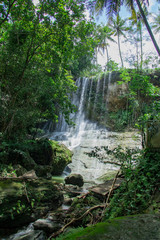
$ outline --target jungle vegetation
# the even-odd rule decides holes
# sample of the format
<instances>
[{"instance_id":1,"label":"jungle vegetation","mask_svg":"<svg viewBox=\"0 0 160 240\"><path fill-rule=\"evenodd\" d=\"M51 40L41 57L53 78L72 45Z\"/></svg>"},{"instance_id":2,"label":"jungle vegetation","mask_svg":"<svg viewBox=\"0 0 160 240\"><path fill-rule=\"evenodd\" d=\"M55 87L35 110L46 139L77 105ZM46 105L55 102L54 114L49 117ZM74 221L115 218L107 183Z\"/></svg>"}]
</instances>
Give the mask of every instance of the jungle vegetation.
<instances>
[{"instance_id":1,"label":"jungle vegetation","mask_svg":"<svg viewBox=\"0 0 160 240\"><path fill-rule=\"evenodd\" d=\"M76 90L75 79L83 74L96 72L103 69L97 63L97 52L107 52L107 62L104 70L110 71L119 70L119 66L109 55L108 51L111 42L117 42L119 47L119 51L121 62L122 81L129 83L129 92L127 97L133 106L137 104L140 114L132 113L131 107L127 109L134 119L134 123L140 117L142 121L140 121L139 128L145 131L141 124L154 115L154 118L159 118L159 88L150 83L148 76L148 67L152 64L153 67L152 72L159 70L158 66L159 60L157 55L144 57L143 48L143 28L140 20L147 16L147 1L137 1L138 8L140 3L139 13L136 7L132 5L132 1L124 1L132 11L132 17L126 21L119 16L119 11L123 1L112 1L58 0L53 1L45 0L39 0L37 5L33 0L5 0L0 2L0 113L0 152L1 162L5 162L9 154L10 150L23 152L27 147L27 142L34 140L44 122L50 119L56 124L60 111L64 115L67 122L70 123L69 114L77 109L72 105L70 99L71 94ZM123 53L121 47L121 36L125 36L126 41L130 41L133 46L136 46L136 56L131 54L127 60L133 70L131 74L125 69ZM103 25L97 25L93 17L88 20L86 18L86 9L100 11L105 7L110 21ZM154 17L152 25L155 34L159 31L159 15ZM152 105L143 105L141 95L153 97ZM125 119L126 113L122 113ZM118 115L113 117L118 119Z\"/></svg>"}]
</instances>

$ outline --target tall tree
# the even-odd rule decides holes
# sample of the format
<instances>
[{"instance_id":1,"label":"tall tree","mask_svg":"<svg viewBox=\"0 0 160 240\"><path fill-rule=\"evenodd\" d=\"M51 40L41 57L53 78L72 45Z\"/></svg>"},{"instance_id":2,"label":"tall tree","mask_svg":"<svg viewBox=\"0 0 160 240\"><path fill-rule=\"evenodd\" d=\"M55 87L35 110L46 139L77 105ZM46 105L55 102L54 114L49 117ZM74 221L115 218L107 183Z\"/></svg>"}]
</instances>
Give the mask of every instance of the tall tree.
<instances>
[{"instance_id":1,"label":"tall tree","mask_svg":"<svg viewBox=\"0 0 160 240\"><path fill-rule=\"evenodd\" d=\"M138 51L139 45L138 47L138 43L140 43L140 69L142 69L143 63L143 38L142 29L143 25L142 24L144 23L142 18L139 12L137 14L137 18L129 18L130 21L131 19L131 28L130 26L129 31L131 35L135 41L137 53L137 68L139 68L139 59L138 55L139 55ZM136 35L136 37L134 36L132 35ZM135 29L134 27L135 25Z\"/></svg>"},{"instance_id":2,"label":"tall tree","mask_svg":"<svg viewBox=\"0 0 160 240\"><path fill-rule=\"evenodd\" d=\"M120 36L126 37L125 36L124 31L128 30L127 29L125 25L125 20L122 20L119 15L118 13L116 19L114 19L112 20L113 26L113 28L115 32L115 36L117 36L118 40L118 45L119 53L121 61L122 67L124 67L122 55L121 51L120 40Z\"/></svg>"},{"instance_id":3,"label":"tall tree","mask_svg":"<svg viewBox=\"0 0 160 240\"><path fill-rule=\"evenodd\" d=\"M134 0L126 0L122 1L118 0L96 0L94 6L96 11L99 12L101 12L105 7L108 16L111 17L113 17L113 15L118 13L120 8L123 3L131 9L132 15L136 16L135 5L136 2L137 7L138 5L139 11L142 17L149 34L156 50L159 56L160 56L160 49L157 43L153 34L150 26L148 22L144 11L142 5L142 3L146 10L146 8L149 2L148 0L141 0L143 1L138 0L132 1Z\"/></svg>"},{"instance_id":4,"label":"tall tree","mask_svg":"<svg viewBox=\"0 0 160 240\"><path fill-rule=\"evenodd\" d=\"M107 60L107 64L108 63L110 58L109 57L108 46L109 48L109 41L115 42L115 41L112 36L113 36L114 32L112 28L107 25L103 26L105 25L98 25L97 27L97 31L98 37L97 35L98 41L98 51L100 51L100 53L101 53L100 49L101 51L102 49L103 55L106 49Z\"/></svg>"},{"instance_id":5,"label":"tall tree","mask_svg":"<svg viewBox=\"0 0 160 240\"><path fill-rule=\"evenodd\" d=\"M5 139L9 140L18 141L25 139L28 133L40 122L46 119L52 119L55 123L58 118L58 113L61 111L69 122L69 113L76 108L71 104L69 96L74 92L75 86L71 71L74 72L74 59L80 66L82 59L87 61L81 66L81 70L87 67L87 63L92 60L93 55L94 41L92 32L93 28L90 24L85 21L84 10L84 6L80 1L66 0L57 0L53 1L43 0L39 0L39 4L36 8L31 0L18 0L13 3L11 8L7 1L3 1L4 10L4 20L0 27L0 136L3 135ZM84 38L79 26L82 25L81 30L85 29L86 33ZM77 49L79 49L77 57Z\"/></svg>"}]
</instances>

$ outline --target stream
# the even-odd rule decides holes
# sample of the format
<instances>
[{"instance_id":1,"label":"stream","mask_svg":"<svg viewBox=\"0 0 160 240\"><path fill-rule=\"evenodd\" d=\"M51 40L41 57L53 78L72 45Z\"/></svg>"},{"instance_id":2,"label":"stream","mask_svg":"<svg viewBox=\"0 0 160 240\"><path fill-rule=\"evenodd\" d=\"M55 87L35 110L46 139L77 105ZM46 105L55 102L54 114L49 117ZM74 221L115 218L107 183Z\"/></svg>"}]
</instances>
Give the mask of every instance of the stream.
<instances>
[{"instance_id":1,"label":"stream","mask_svg":"<svg viewBox=\"0 0 160 240\"><path fill-rule=\"evenodd\" d=\"M102 182L100 179L103 175L109 172L114 172L118 170L119 166L109 163L105 163L106 160L110 160L110 156L105 156L105 161L100 161L98 158L90 157L85 153L89 153L96 147L108 146L112 150L120 145L123 148L140 148L141 142L140 135L136 131L117 132L109 131L103 126L90 119L87 118L86 107L86 103L88 108L93 104L93 111L96 111L96 105L101 94L105 102L105 106L107 107L108 100L106 96L109 92L109 85L112 83L111 74L109 74L108 79L104 78L102 84L99 79L96 83L91 79L86 78L78 79L77 80L76 84L78 88L76 94L74 94L72 99L72 103L77 106L78 111L70 115L71 119L75 122L75 126L69 127L61 114L59 121L55 130L51 131L47 125L44 126L45 131L47 128L46 134L51 140L55 140L67 146L73 153L72 163L67 166L63 173L62 178L71 173L81 174L84 180L84 186L83 191L87 191L88 187L89 187ZM43 231L39 230L34 230L32 222L28 227L19 231L15 234L7 238L2 238L2 240L6 240L35 239L42 240L46 239ZM93 90L93 84L95 87L95 95L93 100L92 92ZM63 211L68 208L68 206L64 204L62 207ZM57 177L58 181L62 179ZM29 236L28 238L25 236Z\"/></svg>"}]
</instances>

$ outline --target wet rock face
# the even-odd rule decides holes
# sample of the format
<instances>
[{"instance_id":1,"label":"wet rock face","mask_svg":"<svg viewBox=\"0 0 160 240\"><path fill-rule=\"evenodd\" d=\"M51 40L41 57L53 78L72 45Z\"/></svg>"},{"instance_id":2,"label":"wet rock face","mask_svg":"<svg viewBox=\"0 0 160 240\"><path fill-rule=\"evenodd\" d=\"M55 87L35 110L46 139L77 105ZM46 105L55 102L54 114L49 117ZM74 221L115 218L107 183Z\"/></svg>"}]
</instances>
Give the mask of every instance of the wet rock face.
<instances>
[{"instance_id":1,"label":"wet rock face","mask_svg":"<svg viewBox=\"0 0 160 240\"><path fill-rule=\"evenodd\" d=\"M107 107L109 112L116 112L121 109L125 109L126 108L127 98L123 96L127 93L128 89L127 85L125 84L118 85L117 83L113 83L108 87L108 91L107 102L108 102Z\"/></svg>"},{"instance_id":2,"label":"wet rock face","mask_svg":"<svg viewBox=\"0 0 160 240\"><path fill-rule=\"evenodd\" d=\"M82 187L84 183L83 178L80 174L73 174L69 175L69 176L65 178L65 183L68 184L76 185L80 187Z\"/></svg>"},{"instance_id":3,"label":"wet rock face","mask_svg":"<svg viewBox=\"0 0 160 240\"><path fill-rule=\"evenodd\" d=\"M42 216L48 212L48 211L57 209L63 202L63 195L60 191L54 184L52 181L47 180L37 179L38 180L25 181L25 182L18 180L10 181L12 180L6 180L0 181L0 226L2 228L7 228L9 223L13 227L18 227L28 223Z\"/></svg>"}]
</instances>

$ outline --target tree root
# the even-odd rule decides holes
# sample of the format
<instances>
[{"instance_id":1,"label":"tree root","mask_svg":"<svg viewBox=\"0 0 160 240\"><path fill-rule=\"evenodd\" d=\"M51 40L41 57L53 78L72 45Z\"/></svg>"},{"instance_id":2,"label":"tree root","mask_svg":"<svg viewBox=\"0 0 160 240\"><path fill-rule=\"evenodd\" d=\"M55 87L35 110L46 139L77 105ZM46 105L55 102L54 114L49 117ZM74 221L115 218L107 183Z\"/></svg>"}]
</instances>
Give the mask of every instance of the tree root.
<instances>
[{"instance_id":1,"label":"tree root","mask_svg":"<svg viewBox=\"0 0 160 240\"><path fill-rule=\"evenodd\" d=\"M114 179L111 187L108 193L108 195L106 200L104 204L94 206L89 209L79 217L77 218L72 218L72 220L70 221L59 230L56 232L52 234L51 235L48 239L49 240L52 238L54 238L58 236L62 233L63 233L66 228L75 222L80 220L84 217L89 214L91 218L90 224L93 224L93 214L92 216L91 211L96 209L99 208L103 208L101 215L97 222L101 221L103 217L105 209L109 206L109 200L114 189L114 185L115 185L117 179L120 172L120 170L119 170L116 175ZM88 193L84 195L83 195L80 197L79 198L87 197L86 196Z\"/></svg>"},{"instance_id":2,"label":"tree root","mask_svg":"<svg viewBox=\"0 0 160 240\"><path fill-rule=\"evenodd\" d=\"M114 189L114 185L115 185L117 179L120 172L120 170L119 170L116 175L112 183L112 185L110 189L105 203L104 208L101 215L100 220L103 218L104 212L106 208L107 208L109 204L109 200Z\"/></svg>"},{"instance_id":3,"label":"tree root","mask_svg":"<svg viewBox=\"0 0 160 240\"><path fill-rule=\"evenodd\" d=\"M63 233L66 228L75 222L80 220L87 215L90 214L91 211L96 209L99 208L104 208L105 205L103 203L102 205L98 205L94 206L89 209L83 214L79 217L78 218L74 218L59 230L51 235L48 239L49 240L52 238L54 238L61 234L62 233Z\"/></svg>"}]
</instances>

